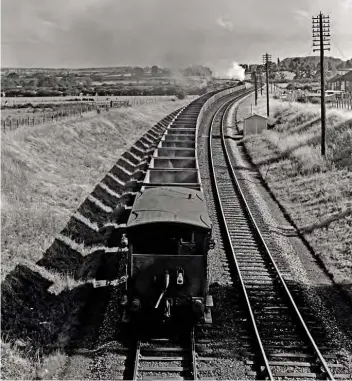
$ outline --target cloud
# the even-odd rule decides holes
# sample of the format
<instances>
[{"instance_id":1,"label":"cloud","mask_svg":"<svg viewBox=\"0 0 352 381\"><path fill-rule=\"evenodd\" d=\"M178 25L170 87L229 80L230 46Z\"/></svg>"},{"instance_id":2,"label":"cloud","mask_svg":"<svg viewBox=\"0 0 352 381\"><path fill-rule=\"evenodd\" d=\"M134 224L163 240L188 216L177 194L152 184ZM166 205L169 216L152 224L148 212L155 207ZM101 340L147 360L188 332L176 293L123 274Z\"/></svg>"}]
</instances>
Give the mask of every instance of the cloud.
<instances>
[{"instance_id":1,"label":"cloud","mask_svg":"<svg viewBox=\"0 0 352 381\"><path fill-rule=\"evenodd\" d=\"M242 2L240 8L237 1L219 0L147 0L67 0L63 2L51 0L1 0L1 29L3 49L1 58L3 66L51 66L55 67L70 66L80 67L126 65L143 66L156 64L160 66L173 67L187 66L191 64L202 64L207 65L224 76L229 68L234 56L240 63L261 62L261 54L267 51L279 57L307 54L310 47L311 16L316 15L321 9L332 18L334 25L333 31L344 54L349 57L352 53L350 41L350 5L352 0L340 0L336 2L329 0L296 0L292 2L277 0L262 1L248 0Z\"/></svg>"},{"instance_id":2,"label":"cloud","mask_svg":"<svg viewBox=\"0 0 352 381\"><path fill-rule=\"evenodd\" d=\"M220 27L229 31L232 31L234 27L234 23L232 21L224 19L224 18L221 17L217 19L217 23Z\"/></svg>"},{"instance_id":3,"label":"cloud","mask_svg":"<svg viewBox=\"0 0 352 381\"><path fill-rule=\"evenodd\" d=\"M297 23L298 22L300 24L306 24L310 18L311 16L307 11L300 9L296 9L294 12L295 17L294 17Z\"/></svg>"},{"instance_id":4,"label":"cloud","mask_svg":"<svg viewBox=\"0 0 352 381\"><path fill-rule=\"evenodd\" d=\"M307 11L299 9L297 9L297 11L296 9L294 13L297 15L295 16L297 16L305 18L309 18L310 16L310 15Z\"/></svg>"},{"instance_id":5,"label":"cloud","mask_svg":"<svg viewBox=\"0 0 352 381\"><path fill-rule=\"evenodd\" d=\"M352 8L352 0L346 0L342 3L342 7L347 9Z\"/></svg>"},{"instance_id":6,"label":"cloud","mask_svg":"<svg viewBox=\"0 0 352 381\"><path fill-rule=\"evenodd\" d=\"M46 27L51 28L56 28L61 29L61 27L55 23L51 21L47 20L41 20L42 24L44 24Z\"/></svg>"}]
</instances>

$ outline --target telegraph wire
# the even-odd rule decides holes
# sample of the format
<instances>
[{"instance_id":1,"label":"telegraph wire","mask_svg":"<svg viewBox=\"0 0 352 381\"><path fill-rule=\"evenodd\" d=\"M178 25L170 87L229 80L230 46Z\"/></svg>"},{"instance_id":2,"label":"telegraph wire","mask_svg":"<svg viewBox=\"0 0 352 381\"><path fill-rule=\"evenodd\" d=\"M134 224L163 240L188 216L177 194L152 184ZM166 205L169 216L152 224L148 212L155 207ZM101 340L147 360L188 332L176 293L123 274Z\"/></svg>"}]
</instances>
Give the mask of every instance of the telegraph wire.
<instances>
[{"instance_id":1,"label":"telegraph wire","mask_svg":"<svg viewBox=\"0 0 352 381\"><path fill-rule=\"evenodd\" d=\"M347 58L343 53L339 47L337 43L333 38L331 35L331 40L334 45L341 55L344 60L347 60Z\"/></svg>"}]
</instances>

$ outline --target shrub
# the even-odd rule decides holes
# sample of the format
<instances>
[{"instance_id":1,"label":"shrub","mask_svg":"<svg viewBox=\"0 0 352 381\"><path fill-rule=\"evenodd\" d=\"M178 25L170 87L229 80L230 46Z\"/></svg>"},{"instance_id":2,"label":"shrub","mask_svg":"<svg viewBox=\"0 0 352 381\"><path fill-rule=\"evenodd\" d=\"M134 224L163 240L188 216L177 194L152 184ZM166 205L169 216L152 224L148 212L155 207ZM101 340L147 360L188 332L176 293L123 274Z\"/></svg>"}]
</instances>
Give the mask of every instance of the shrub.
<instances>
[{"instance_id":1,"label":"shrub","mask_svg":"<svg viewBox=\"0 0 352 381\"><path fill-rule=\"evenodd\" d=\"M176 97L180 100L185 99L186 95L186 93L182 90L177 90L175 96L176 94Z\"/></svg>"},{"instance_id":2,"label":"shrub","mask_svg":"<svg viewBox=\"0 0 352 381\"><path fill-rule=\"evenodd\" d=\"M297 97L297 102L302 103L306 103L306 97L302 96L298 96L300 97Z\"/></svg>"}]
</instances>

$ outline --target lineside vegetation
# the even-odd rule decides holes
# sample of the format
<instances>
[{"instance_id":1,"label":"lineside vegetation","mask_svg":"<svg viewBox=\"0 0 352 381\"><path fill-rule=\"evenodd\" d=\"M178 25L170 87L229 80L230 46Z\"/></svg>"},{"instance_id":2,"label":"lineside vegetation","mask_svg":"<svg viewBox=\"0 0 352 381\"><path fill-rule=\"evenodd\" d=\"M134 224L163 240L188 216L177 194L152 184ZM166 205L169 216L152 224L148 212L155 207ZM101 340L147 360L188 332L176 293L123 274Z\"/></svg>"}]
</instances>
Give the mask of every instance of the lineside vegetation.
<instances>
[{"instance_id":1,"label":"lineside vegetation","mask_svg":"<svg viewBox=\"0 0 352 381\"><path fill-rule=\"evenodd\" d=\"M12 313L13 317L12 325L23 327L23 337L2 336L2 360L1 365L2 379L49 379L58 377L58 372L65 362L66 355L60 352L50 352L43 343L52 343L52 337L64 345L69 339L70 322L65 321L71 308L79 310L78 302L85 299L79 284L69 276L63 276L38 266L36 262L41 258L43 253L52 243L55 237L63 228L73 213L117 160L123 152L158 121L175 110L187 104L188 100L169 101L129 108L116 109L80 119L54 124L50 123L29 128L21 128L2 135L2 169L1 196L2 240L1 244L2 262L1 272L2 292L18 314ZM28 284L20 284L22 277L13 278L10 287L4 279L18 265L22 265L21 270L33 275ZM26 340L25 329L35 329L35 340L31 339ZM33 289L44 298L34 298ZM74 299L67 290L77 290ZM28 289L28 295L15 291ZM30 309L22 307L28 304L28 299L32 303Z\"/></svg>"},{"instance_id":2,"label":"lineside vegetation","mask_svg":"<svg viewBox=\"0 0 352 381\"><path fill-rule=\"evenodd\" d=\"M319 107L315 106L307 107L297 103L290 103L273 102L273 118L274 128L259 135L252 136L245 139L245 144L253 161L258 167L267 184L301 231L336 283L352 294L351 276L352 268L352 112L333 110L327 110L327 154L325 159L320 154L320 145L321 131Z\"/></svg>"}]
</instances>

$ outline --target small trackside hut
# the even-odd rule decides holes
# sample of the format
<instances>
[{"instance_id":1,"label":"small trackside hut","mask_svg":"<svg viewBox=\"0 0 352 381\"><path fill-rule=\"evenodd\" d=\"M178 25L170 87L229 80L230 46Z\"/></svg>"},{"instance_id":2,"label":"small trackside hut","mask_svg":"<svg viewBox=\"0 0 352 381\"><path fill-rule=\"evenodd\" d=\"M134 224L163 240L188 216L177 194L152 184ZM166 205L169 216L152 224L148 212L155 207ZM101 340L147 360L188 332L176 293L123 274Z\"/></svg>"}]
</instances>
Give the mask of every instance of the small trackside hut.
<instances>
[{"instance_id":1,"label":"small trackside hut","mask_svg":"<svg viewBox=\"0 0 352 381\"><path fill-rule=\"evenodd\" d=\"M252 135L255 134L259 134L263 131L267 130L267 117L257 114L253 114L243 119L244 120L244 124L243 131L244 136Z\"/></svg>"}]
</instances>

